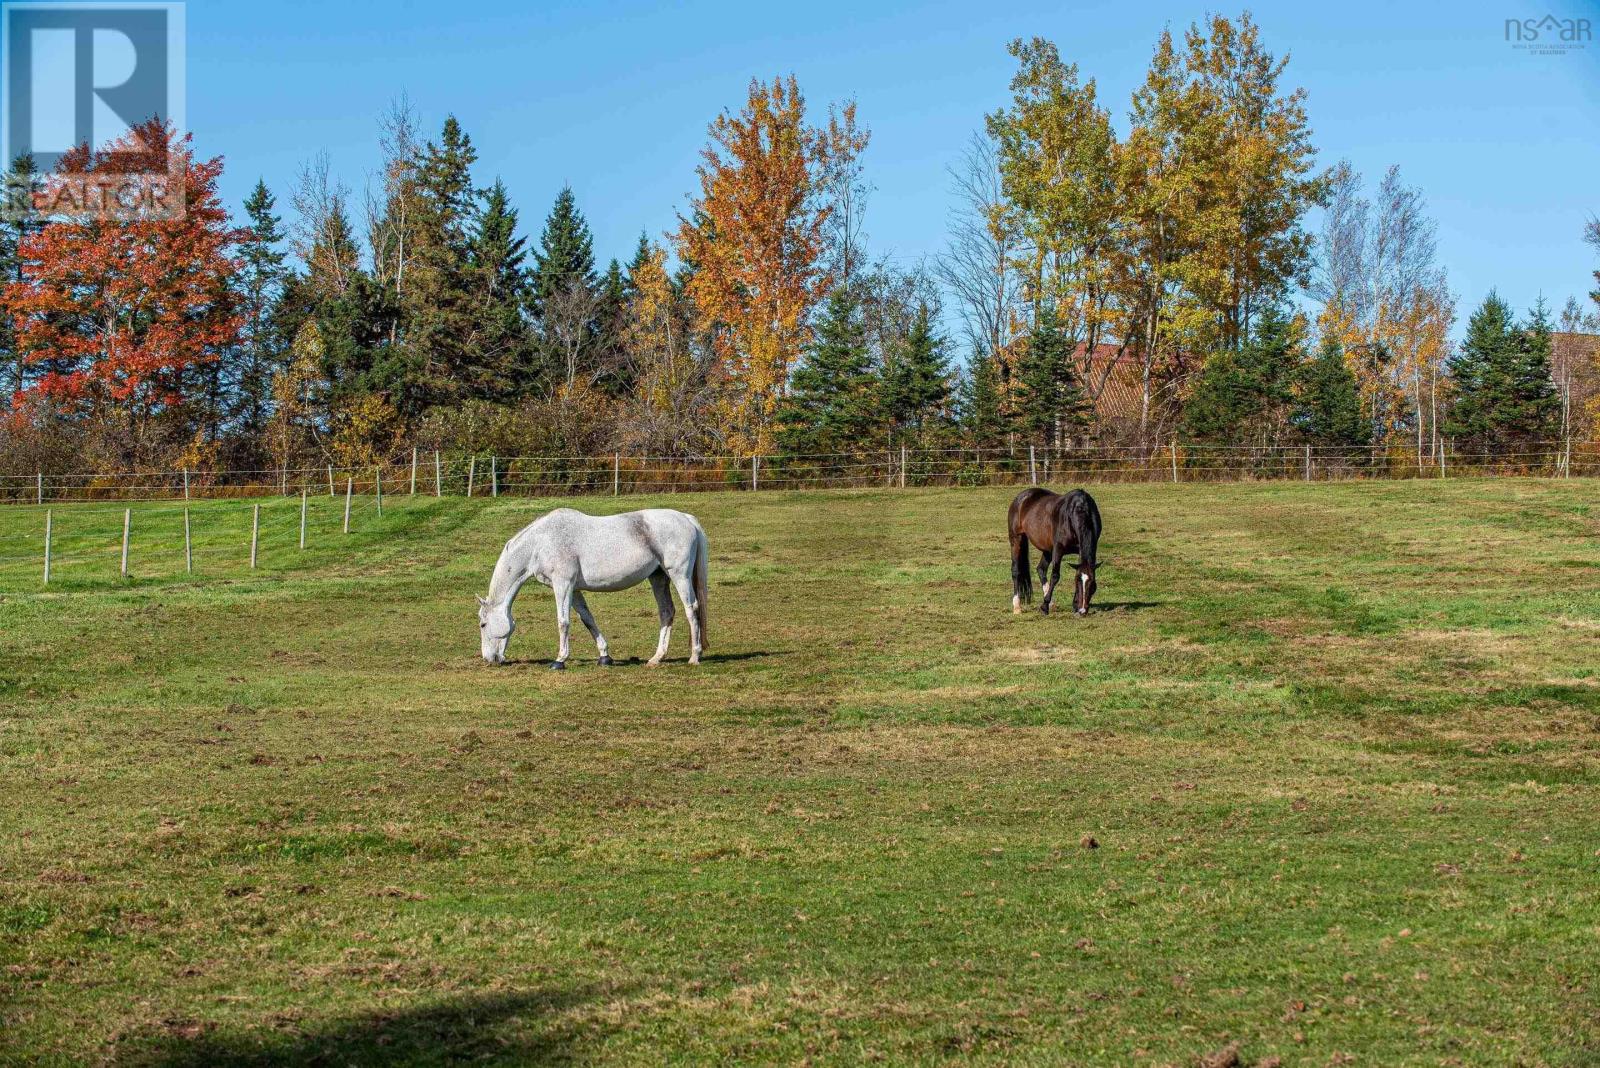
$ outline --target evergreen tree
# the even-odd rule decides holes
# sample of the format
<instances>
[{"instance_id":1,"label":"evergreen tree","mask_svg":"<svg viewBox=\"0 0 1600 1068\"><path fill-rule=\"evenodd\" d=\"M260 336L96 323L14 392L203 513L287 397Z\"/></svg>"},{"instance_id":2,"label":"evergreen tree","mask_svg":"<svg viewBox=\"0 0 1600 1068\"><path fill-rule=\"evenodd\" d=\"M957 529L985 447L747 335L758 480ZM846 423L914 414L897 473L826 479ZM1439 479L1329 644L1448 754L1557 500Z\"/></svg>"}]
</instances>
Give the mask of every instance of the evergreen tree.
<instances>
[{"instance_id":1,"label":"evergreen tree","mask_svg":"<svg viewBox=\"0 0 1600 1068\"><path fill-rule=\"evenodd\" d=\"M1046 444L1067 443L1088 429L1091 407L1081 387L1073 365L1068 340L1062 331L1054 307L1046 304L1038 312L1021 358L1018 377L1020 387L1019 426Z\"/></svg>"},{"instance_id":2,"label":"evergreen tree","mask_svg":"<svg viewBox=\"0 0 1600 1068\"><path fill-rule=\"evenodd\" d=\"M238 430L249 440L257 440L266 428L270 410L272 380L279 370L288 347L276 321L276 311L287 275L286 254L280 246L285 236L280 219L274 212L276 200L260 179L244 205L249 223L242 230L237 256L240 266L235 283L244 320L238 363L231 386L229 414Z\"/></svg>"},{"instance_id":3,"label":"evergreen tree","mask_svg":"<svg viewBox=\"0 0 1600 1068\"><path fill-rule=\"evenodd\" d=\"M485 194L471 239L469 258L479 322L476 327L482 377L477 394L490 399L507 400L529 394L537 383L531 331L525 317L529 285L526 239L517 235L518 214L511 205L504 183L497 179Z\"/></svg>"},{"instance_id":4,"label":"evergreen tree","mask_svg":"<svg viewBox=\"0 0 1600 1068\"><path fill-rule=\"evenodd\" d=\"M935 332L927 303L921 303L904 339L896 348L882 378L883 410L892 425L900 435L921 433L943 414L950 400L950 372L944 352L945 340Z\"/></svg>"},{"instance_id":5,"label":"evergreen tree","mask_svg":"<svg viewBox=\"0 0 1600 1068\"><path fill-rule=\"evenodd\" d=\"M1185 407L1182 425L1185 438L1196 442L1267 447L1277 444L1289 427L1294 388L1304 356L1296 324L1277 306L1268 306L1258 317L1248 341L1237 350L1222 350L1210 356Z\"/></svg>"},{"instance_id":6,"label":"evergreen tree","mask_svg":"<svg viewBox=\"0 0 1600 1068\"><path fill-rule=\"evenodd\" d=\"M0 266L0 289L24 279L23 263L20 251L24 238L42 224L32 219L33 205L32 196L38 186L39 178L32 155L25 154L16 158L3 178L7 211L0 214ZM0 395L24 391L28 384L28 366L17 349L13 321L8 317L0 315L0 356L10 371L9 380L0 382Z\"/></svg>"},{"instance_id":7,"label":"evergreen tree","mask_svg":"<svg viewBox=\"0 0 1600 1068\"><path fill-rule=\"evenodd\" d=\"M405 373L400 391L389 398L399 412L410 416L425 406L448 403L487 392L491 376L483 366L480 321L474 299L470 259L471 241L477 220L478 191L472 186L470 170L477 157L474 146L453 115L445 121L438 144L430 141L422 151L417 169L418 213L411 278L404 290L405 346L409 351L391 364Z\"/></svg>"},{"instance_id":8,"label":"evergreen tree","mask_svg":"<svg viewBox=\"0 0 1600 1068\"><path fill-rule=\"evenodd\" d=\"M1458 355L1450 363L1456 394L1444 432L1475 450L1496 451L1548 439L1553 433L1560 406L1550 372L1550 325L1541 300L1526 328L1519 329L1513 322L1510 307L1492 291L1469 321L1466 338Z\"/></svg>"},{"instance_id":9,"label":"evergreen tree","mask_svg":"<svg viewBox=\"0 0 1600 1068\"><path fill-rule=\"evenodd\" d=\"M999 369L993 356L976 350L972 355L969 370L963 378L959 398L959 413L961 425L969 442L977 448L995 448L1001 445L1007 431Z\"/></svg>"},{"instance_id":10,"label":"evergreen tree","mask_svg":"<svg viewBox=\"0 0 1600 1068\"><path fill-rule=\"evenodd\" d=\"M602 389L614 396L623 396L632 389L633 378L624 356L624 335L628 296L627 280L620 263L612 258L597 288L595 327L594 359L601 373L598 381Z\"/></svg>"},{"instance_id":11,"label":"evergreen tree","mask_svg":"<svg viewBox=\"0 0 1600 1068\"><path fill-rule=\"evenodd\" d=\"M574 195L570 187L563 187L546 220L538 249L535 253L533 288L535 316L543 316L546 303L556 294L577 283L592 290L597 282L591 232L582 214L576 207Z\"/></svg>"},{"instance_id":12,"label":"evergreen tree","mask_svg":"<svg viewBox=\"0 0 1600 1068\"><path fill-rule=\"evenodd\" d=\"M1368 446L1371 438L1370 424L1361 411L1359 383L1346 362L1342 346L1335 337L1325 337L1316 357L1304 364L1299 377L1299 392L1292 422L1309 444L1336 447Z\"/></svg>"},{"instance_id":13,"label":"evergreen tree","mask_svg":"<svg viewBox=\"0 0 1600 1068\"><path fill-rule=\"evenodd\" d=\"M876 385L860 297L851 287L838 287L829 295L813 341L793 373L789 392L779 409L778 445L782 451L795 455L855 451L866 447L879 417L875 401Z\"/></svg>"}]
</instances>

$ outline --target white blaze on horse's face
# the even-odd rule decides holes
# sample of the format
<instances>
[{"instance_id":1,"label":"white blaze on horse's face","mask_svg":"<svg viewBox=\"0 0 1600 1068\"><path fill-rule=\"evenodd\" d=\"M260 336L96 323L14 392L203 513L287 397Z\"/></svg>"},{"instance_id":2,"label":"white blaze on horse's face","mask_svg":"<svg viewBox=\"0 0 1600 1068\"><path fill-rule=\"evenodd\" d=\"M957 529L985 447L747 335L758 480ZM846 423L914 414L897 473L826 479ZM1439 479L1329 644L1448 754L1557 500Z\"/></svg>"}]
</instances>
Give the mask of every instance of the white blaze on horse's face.
<instances>
[{"instance_id":1,"label":"white blaze on horse's face","mask_svg":"<svg viewBox=\"0 0 1600 1068\"><path fill-rule=\"evenodd\" d=\"M508 639L516 627L507 606L495 606L480 596L478 614L480 622L481 655L490 664L504 663Z\"/></svg>"}]
</instances>

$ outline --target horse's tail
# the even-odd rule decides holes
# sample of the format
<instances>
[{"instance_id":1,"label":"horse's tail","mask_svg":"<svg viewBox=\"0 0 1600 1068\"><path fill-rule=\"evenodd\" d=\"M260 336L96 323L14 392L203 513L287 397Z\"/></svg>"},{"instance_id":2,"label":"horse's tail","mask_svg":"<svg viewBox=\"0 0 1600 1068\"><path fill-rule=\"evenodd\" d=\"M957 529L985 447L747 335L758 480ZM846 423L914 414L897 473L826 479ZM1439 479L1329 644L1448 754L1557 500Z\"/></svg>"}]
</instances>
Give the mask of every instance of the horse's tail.
<instances>
[{"instance_id":1,"label":"horse's tail","mask_svg":"<svg viewBox=\"0 0 1600 1068\"><path fill-rule=\"evenodd\" d=\"M695 521L696 533L693 568L693 583L696 600L695 612L700 633L702 650L709 648L708 627L708 593L707 586L709 549L707 535L701 526Z\"/></svg>"}]
</instances>

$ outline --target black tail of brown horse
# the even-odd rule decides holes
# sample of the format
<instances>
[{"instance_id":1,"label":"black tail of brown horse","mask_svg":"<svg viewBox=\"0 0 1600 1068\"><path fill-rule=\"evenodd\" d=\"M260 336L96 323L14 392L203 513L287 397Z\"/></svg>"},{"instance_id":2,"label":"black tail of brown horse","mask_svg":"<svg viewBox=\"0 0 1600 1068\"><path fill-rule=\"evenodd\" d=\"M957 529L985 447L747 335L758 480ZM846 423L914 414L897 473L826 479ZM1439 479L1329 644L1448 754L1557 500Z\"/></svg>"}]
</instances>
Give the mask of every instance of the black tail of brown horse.
<instances>
[{"instance_id":1,"label":"black tail of brown horse","mask_svg":"<svg viewBox=\"0 0 1600 1068\"><path fill-rule=\"evenodd\" d=\"M1029 555L1029 542L1027 536L1014 530L1011 534L1012 556L1012 571L1014 596L1021 603L1031 604L1033 599L1033 586Z\"/></svg>"}]
</instances>

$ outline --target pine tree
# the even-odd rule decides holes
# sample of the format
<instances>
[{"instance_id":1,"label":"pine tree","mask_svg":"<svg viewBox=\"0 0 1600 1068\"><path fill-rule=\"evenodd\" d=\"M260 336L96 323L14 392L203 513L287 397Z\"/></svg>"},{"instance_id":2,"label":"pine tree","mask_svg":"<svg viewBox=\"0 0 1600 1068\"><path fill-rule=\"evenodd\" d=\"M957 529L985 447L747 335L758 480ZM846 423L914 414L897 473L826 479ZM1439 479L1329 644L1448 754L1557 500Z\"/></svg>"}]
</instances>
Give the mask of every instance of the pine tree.
<instances>
[{"instance_id":1,"label":"pine tree","mask_svg":"<svg viewBox=\"0 0 1600 1068\"><path fill-rule=\"evenodd\" d=\"M623 396L631 390L634 380L624 356L624 330L628 292L627 281L620 263L612 258L597 288L595 323L594 359L600 372L598 383L603 390L613 396Z\"/></svg>"},{"instance_id":2,"label":"pine tree","mask_svg":"<svg viewBox=\"0 0 1600 1068\"><path fill-rule=\"evenodd\" d=\"M1514 323L1510 307L1492 291L1469 321L1467 334L1460 351L1450 364L1456 395L1444 432L1475 450L1497 451L1550 438L1560 409L1549 366L1550 326L1541 301L1527 327L1519 329Z\"/></svg>"},{"instance_id":3,"label":"pine tree","mask_svg":"<svg viewBox=\"0 0 1600 1068\"><path fill-rule=\"evenodd\" d=\"M1045 444L1067 443L1084 432L1090 423L1091 407L1080 385L1073 365L1068 341L1061 329L1055 308L1047 304L1040 309L1021 358L1018 377L1021 390L1018 425Z\"/></svg>"},{"instance_id":4,"label":"pine tree","mask_svg":"<svg viewBox=\"0 0 1600 1068\"><path fill-rule=\"evenodd\" d=\"M815 339L794 371L788 394L780 406L777 442L780 450L793 455L856 451L869 446L872 428L880 420L875 401L876 386L860 297L851 287L838 287L830 294L817 327Z\"/></svg>"},{"instance_id":5,"label":"pine tree","mask_svg":"<svg viewBox=\"0 0 1600 1068\"><path fill-rule=\"evenodd\" d=\"M1371 437L1370 422L1362 415L1359 383L1347 364L1342 347L1337 339L1331 335L1324 338L1317 356L1304 365L1299 376L1299 394L1292 422L1310 445L1334 447L1356 447L1369 445Z\"/></svg>"},{"instance_id":6,"label":"pine tree","mask_svg":"<svg viewBox=\"0 0 1600 1068\"><path fill-rule=\"evenodd\" d=\"M525 317L529 287L526 239L517 235L518 214L510 204L504 183L497 179L485 194L471 239L469 260L476 303L480 380L477 394L490 399L505 400L527 395L535 388L537 372L530 329Z\"/></svg>"},{"instance_id":7,"label":"pine tree","mask_svg":"<svg viewBox=\"0 0 1600 1068\"><path fill-rule=\"evenodd\" d=\"M1191 441L1268 448L1278 443L1288 429L1293 401L1293 389L1303 358L1298 326L1277 306L1269 306L1257 316L1255 327L1245 344L1238 349L1218 351L1207 360L1196 387L1186 403L1182 425L1184 436Z\"/></svg>"},{"instance_id":8,"label":"pine tree","mask_svg":"<svg viewBox=\"0 0 1600 1068\"><path fill-rule=\"evenodd\" d=\"M894 349L882 377L883 410L891 424L900 435L920 433L944 413L950 399L950 372L944 352L945 340L935 332L927 303L918 305L918 310L904 339Z\"/></svg>"},{"instance_id":9,"label":"pine tree","mask_svg":"<svg viewBox=\"0 0 1600 1068\"><path fill-rule=\"evenodd\" d=\"M282 362L287 348L274 317L287 273L285 265L287 256L280 246L285 236L280 219L274 212L276 200L260 179L244 205L249 224L242 230L238 254L240 269L235 279L244 325L229 414L239 430L248 440L258 439L267 425L271 404L271 383Z\"/></svg>"},{"instance_id":10,"label":"pine tree","mask_svg":"<svg viewBox=\"0 0 1600 1068\"><path fill-rule=\"evenodd\" d=\"M576 283L592 290L597 283L591 233L588 224L576 206L573 192L569 186L562 189L545 222L539 248L535 253L533 288L534 310L537 316L543 317L546 302Z\"/></svg>"},{"instance_id":11,"label":"pine tree","mask_svg":"<svg viewBox=\"0 0 1600 1068\"><path fill-rule=\"evenodd\" d=\"M487 374L482 366L482 339L478 336L470 264L471 237L476 223L478 191L473 188L470 171L477 157L474 146L453 115L444 122L439 142L425 145L417 167L418 213L411 278L403 293L405 354L391 363L405 373L390 400L401 413L410 416L426 406L449 403L485 391Z\"/></svg>"}]
</instances>

